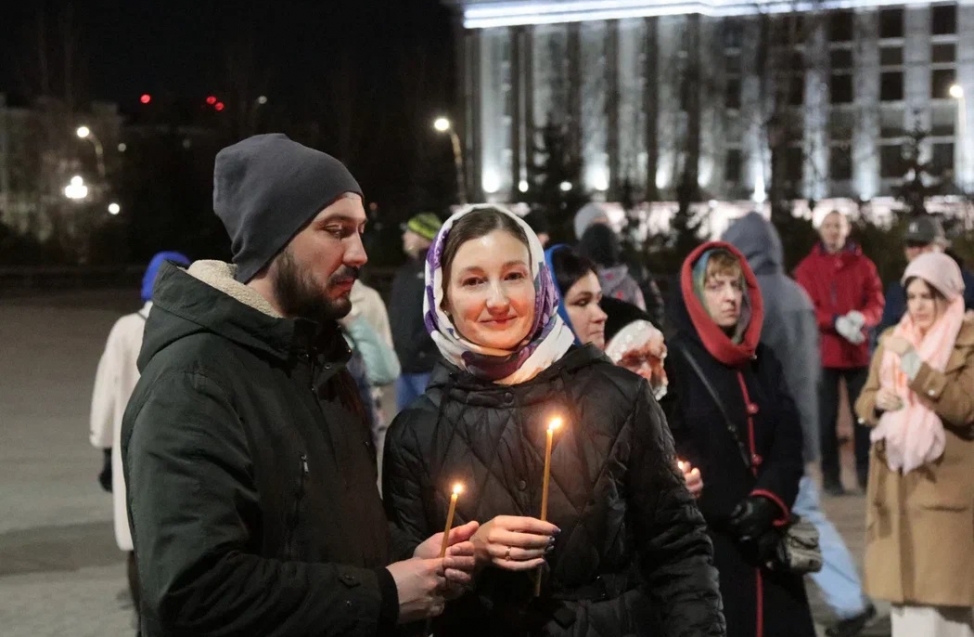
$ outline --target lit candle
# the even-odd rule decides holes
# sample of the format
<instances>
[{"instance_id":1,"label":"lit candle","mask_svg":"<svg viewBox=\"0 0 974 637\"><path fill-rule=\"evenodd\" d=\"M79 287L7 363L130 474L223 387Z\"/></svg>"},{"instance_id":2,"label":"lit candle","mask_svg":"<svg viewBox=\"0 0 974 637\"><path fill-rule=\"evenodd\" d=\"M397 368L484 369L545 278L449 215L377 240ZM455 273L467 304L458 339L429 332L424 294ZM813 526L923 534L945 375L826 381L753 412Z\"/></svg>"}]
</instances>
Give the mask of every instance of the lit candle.
<instances>
[{"instance_id":1,"label":"lit candle","mask_svg":"<svg viewBox=\"0 0 974 637\"><path fill-rule=\"evenodd\" d=\"M547 430L545 457L542 491L542 499L540 520L547 522L549 485L550 479L550 466L554 432L562 426L562 418L555 417L549 423ZM535 586L535 597L540 595L542 576L542 572L539 568L536 579Z\"/></svg>"},{"instance_id":2,"label":"lit candle","mask_svg":"<svg viewBox=\"0 0 974 637\"><path fill-rule=\"evenodd\" d=\"M689 466L689 463L683 460L678 459L677 464L682 473L686 473Z\"/></svg>"},{"instance_id":3,"label":"lit candle","mask_svg":"<svg viewBox=\"0 0 974 637\"><path fill-rule=\"evenodd\" d=\"M462 484L458 483L453 485L447 519L441 546L440 558L445 558L448 545L449 535L452 528L458 498L463 489Z\"/></svg>"},{"instance_id":4,"label":"lit candle","mask_svg":"<svg viewBox=\"0 0 974 637\"><path fill-rule=\"evenodd\" d=\"M550 466L554 431L561 427L562 423L562 419L556 417L551 420L547 429L547 433L543 481L542 502L540 519L547 522L548 499L550 475Z\"/></svg>"}]
</instances>

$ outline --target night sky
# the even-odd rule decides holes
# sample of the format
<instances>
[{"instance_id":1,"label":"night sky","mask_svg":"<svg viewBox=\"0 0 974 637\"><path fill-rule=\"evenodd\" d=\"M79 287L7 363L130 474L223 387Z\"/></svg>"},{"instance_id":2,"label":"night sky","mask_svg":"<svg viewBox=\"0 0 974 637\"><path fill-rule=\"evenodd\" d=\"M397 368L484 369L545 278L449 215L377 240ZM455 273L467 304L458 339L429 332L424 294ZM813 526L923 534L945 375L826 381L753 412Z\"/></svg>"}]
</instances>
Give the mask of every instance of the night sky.
<instances>
[{"instance_id":1,"label":"night sky","mask_svg":"<svg viewBox=\"0 0 974 637\"><path fill-rule=\"evenodd\" d=\"M220 91L226 84L228 55L245 50L253 54L254 78L272 99L307 99L320 76L328 74L340 56L350 56L364 82L386 82L391 63L419 45L452 67L450 13L435 0L281 0L277 1L147 0L33 0L19 3L4 3L0 13L0 90L16 97L31 93L36 74L37 14L42 11L46 14L50 40L58 40L57 20L72 8L79 49L85 60L78 76L88 75L80 84L91 98L117 101L127 110L135 106L141 93L169 93L174 96L190 98ZM48 49L57 58L57 44L49 44Z\"/></svg>"}]
</instances>

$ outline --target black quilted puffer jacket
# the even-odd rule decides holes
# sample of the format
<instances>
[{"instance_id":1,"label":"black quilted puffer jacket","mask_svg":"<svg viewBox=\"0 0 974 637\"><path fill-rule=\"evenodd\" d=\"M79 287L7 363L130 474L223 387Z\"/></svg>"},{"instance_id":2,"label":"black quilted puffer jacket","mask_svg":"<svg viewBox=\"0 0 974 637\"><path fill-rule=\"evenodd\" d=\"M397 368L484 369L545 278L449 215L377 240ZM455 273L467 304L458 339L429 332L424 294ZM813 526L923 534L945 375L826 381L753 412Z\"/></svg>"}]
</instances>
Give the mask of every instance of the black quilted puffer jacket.
<instances>
[{"instance_id":1,"label":"black quilted puffer jacket","mask_svg":"<svg viewBox=\"0 0 974 637\"><path fill-rule=\"evenodd\" d=\"M645 380L611 364L595 347L572 348L562 359L530 381L516 386L502 386L483 381L441 362L434 371L425 396L396 418L386 439L383 481L387 514L417 543L445 527L451 484L461 481L465 488L457 507L455 525L475 519L483 523L499 515L539 516L547 423L552 417L561 416L565 424L554 437L548 519L560 528L540 599L533 598L533 576L489 567L479 574L475 590L452 602L434 627L436 637L471 636L563 635L598 637L651 636L680 637L725 635L711 544L703 521L676 468L672 436Z\"/></svg>"}]
</instances>

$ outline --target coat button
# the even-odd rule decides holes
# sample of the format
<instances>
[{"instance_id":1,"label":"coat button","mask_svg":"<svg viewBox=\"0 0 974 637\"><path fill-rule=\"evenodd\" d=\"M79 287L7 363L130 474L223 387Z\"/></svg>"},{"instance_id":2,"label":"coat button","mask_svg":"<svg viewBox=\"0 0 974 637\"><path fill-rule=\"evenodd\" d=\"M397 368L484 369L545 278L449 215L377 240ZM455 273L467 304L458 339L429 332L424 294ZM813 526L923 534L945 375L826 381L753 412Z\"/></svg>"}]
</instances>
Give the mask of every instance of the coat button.
<instances>
[{"instance_id":1,"label":"coat button","mask_svg":"<svg viewBox=\"0 0 974 637\"><path fill-rule=\"evenodd\" d=\"M525 491L527 487L527 485L526 481L522 479L518 483L518 489L521 491Z\"/></svg>"},{"instance_id":2,"label":"coat button","mask_svg":"<svg viewBox=\"0 0 974 637\"><path fill-rule=\"evenodd\" d=\"M509 403L513 402L513 394L510 392L505 392L504 397L505 404L506 403L510 404Z\"/></svg>"},{"instance_id":3,"label":"coat button","mask_svg":"<svg viewBox=\"0 0 974 637\"><path fill-rule=\"evenodd\" d=\"M757 454L752 454L751 458L752 462L756 467L760 466L763 462L763 458L761 455Z\"/></svg>"},{"instance_id":4,"label":"coat button","mask_svg":"<svg viewBox=\"0 0 974 637\"><path fill-rule=\"evenodd\" d=\"M346 600L345 605L346 609L350 611L353 609L353 602L350 600Z\"/></svg>"},{"instance_id":5,"label":"coat button","mask_svg":"<svg viewBox=\"0 0 974 637\"><path fill-rule=\"evenodd\" d=\"M759 413L759 406L754 403L748 403L747 408L747 414L753 416Z\"/></svg>"},{"instance_id":6,"label":"coat button","mask_svg":"<svg viewBox=\"0 0 974 637\"><path fill-rule=\"evenodd\" d=\"M936 395L936 391L933 389L931 389L927 391L928 396L933 397Z\"/></svg>"}]
</instances>

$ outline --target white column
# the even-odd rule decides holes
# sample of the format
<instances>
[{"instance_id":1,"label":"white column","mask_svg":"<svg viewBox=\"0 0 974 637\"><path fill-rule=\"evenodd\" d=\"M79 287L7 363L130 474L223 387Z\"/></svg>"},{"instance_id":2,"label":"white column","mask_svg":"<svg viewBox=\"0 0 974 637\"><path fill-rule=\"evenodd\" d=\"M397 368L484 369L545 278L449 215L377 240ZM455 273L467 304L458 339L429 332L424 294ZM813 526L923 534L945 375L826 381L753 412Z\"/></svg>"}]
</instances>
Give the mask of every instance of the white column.
<instances>
[{"instance_id":1,"label":"white column","mask_svg":"<svg viewBox=\"0 0 974 637\"><path fill-rule=\"evenodd\" d=\"M643 110L643 51L645 36L645 21L641 19L622 20L619 25L619 60L618 64L619 108L619 135L620 169L619 182L622 183L627 177L638 190L645 186L646 159L645 136L645 114Z\"/></svg>"},{"instance_id":2,"label":"white column","mask_svg":"<svg viewBox=\"0 0 974 637\"><path fill-rule=\"evenodd\" d=\"M929 131L931 124L930 104L931 96L931 78L930 9L929 5L912 5L905 7L904 16L904 69L905 130L912 131L917 124L919 115L919 125ZM921 160L928 161L931 155L931 145L927 140L921 149Z\"/></svg>"},{"instance_id":3,"label":"white column","mask_svg":"<svg viewBox=\"0 0 974 637\"><path fill-rule=\"evenodd\" d=\"M581 54L580 63L582 76L581 95L581 134L583 169L583 186L588 191L606 191L609 183L607 150L606 83L606 47L607 25L604 21L582 22L580 29L580 40Z\"/></svg>"},{"instance_id":4,"label":"white column","mask_svg":"<svg viewBox=\"0 0 974 637\"><path fill-rule=\"evenodd\" d=\"M750 18L745 22L741 56L742 74L741 124L743 131L742 148L745 155L744 181L756 201L762 202L766 199L770 169L769 165L770 159L764 126L765 104L761 93L760 80L757 71L757 47L760 37L760 18Z\"/></svg>"},{"instance_id":5,"label":"white column","mask_svg":"<svg viewBox=\"0 0 974 637\"><path fill-rule=\"evenodd\" d=\"M510 117L505 113L509 90L510 34L508 28L497 28L483 31L480 39L481 51L480 59L481 145L481 185L488 200L505 199L512 191L511 176Z\"/></svg>"},{"instance_id":6,"label":"white column","mask_svg":"<svg viewBox=\"0 0 974 637\"><path fill-rule=\"evenodd\" d=\"M830 77L829 46L825 29L825 19L823 15L809 14L808 21L814 23L814 29L806 41L804 58L806 69L804 80L804 117L803 154L805 158L803 165L803 197L820 200L830 194L828 186L829 174L829 141L827 132L829 112L829 81Z\"/></svg>"},{"instance_id":7,"label":"white column","mask_svg":"<svg viewBox=\"0 0 974 637\"><path fill-rule=\"evenodd\" d=\"M963 122L963 139L960 138L960 126L958 128L955 145L955 165L960 184L967 190L974 188L974 5L958 3L957 81L964 91L963 110L959 115Z\"/></svg>"},{"instance_id":8,"label":"white column","mask_svg":"<svg viewBox=\"0 0 974 637\"><path fill-rule=\"evenodd\" d=\"M880 83L880 59L878 41L878 12L874 9L868 9L856 14L856 45L853 49L854 63L854 93L856 112L853 131L852 160L853 180L856 194L863 199L870 199L879 194L881 185L879 153L880 125L879 111Z\"/></svg>"}]
</instances>

